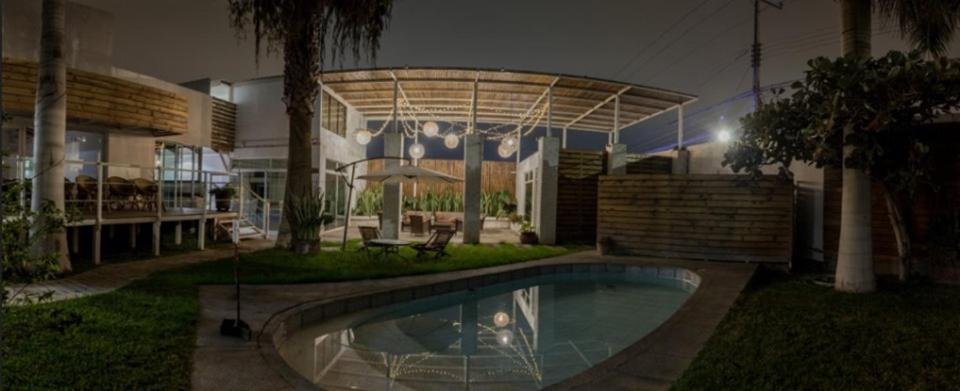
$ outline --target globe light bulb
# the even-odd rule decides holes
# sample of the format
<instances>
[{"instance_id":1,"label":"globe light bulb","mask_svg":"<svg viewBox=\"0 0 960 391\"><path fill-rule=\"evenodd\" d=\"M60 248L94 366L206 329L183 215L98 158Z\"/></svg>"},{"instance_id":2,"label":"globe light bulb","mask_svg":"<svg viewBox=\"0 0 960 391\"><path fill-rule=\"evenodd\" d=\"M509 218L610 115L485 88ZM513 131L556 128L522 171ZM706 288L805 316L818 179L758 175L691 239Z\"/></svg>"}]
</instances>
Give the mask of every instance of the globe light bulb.
<instances>
[{"instance_id":1,"label":"globe light bulb","mask_svg":"<svg viewBox=\"0 0 960 391\"><path fill-rule=\"evenodd\" d=\"M494 315L493 320L494 324L498 327L504 327L508 325L510 321L510 316L504 312L498 312Z\"/></svg>"},{"instance_id":2,"label":"globe light bulb","mask_svg":"<svg viewBox=\"0 0 960 391\"><path fill-rule=\"evenodd\" d=\"M496 338L498 343L503 346L508 346L513 342L514 336L513 332L507 328L496 333Z\"/></svg>"},{"instance_id":3,"label":"globe light bulb","mask_svg":"<svg viewBox=\"0 0 960 391\"><path fill-rule=\"evenodd\" d=\"M501 144L498 148L498 153L501 158L507 158L513 154L513 150L506 145L505 144Z\"/></svg>"},{"instance_id":4,"label":"globe light bulb","mask_svg":"<svg viewBox=\"0 0 960 391\"><path fill-rule=\"evenodd\" d=\"M509 137L505 139L504 140L504 144L512 148L512 147L516 146L517 142L517 140L513 137Z\"/></svg>"},{"instance_id":5,"label":"globe light bulb","mask_svg":"<svg viewBox=\"0 0 960 391\"><path fill-rule=\"evenodd\" d=\"M444 144L447 148L452 149L456 148L459 144L459 138L457 135L450 133L452 134L447 134L444 138Z\"/></svg>"},{"instance_id":6,"label":"globe light bulb","mask_svg":"<svg viewBox=\"0 0 960 391\"><path fill-rule=\"evenodd\" d=\"M355 139L358 144L362 145L366 145L370 143L373 137L372 133L368 130L364 129L360 129L355 132Z\"/></svg>"},{"instance_id":7,"label":"globe light bulb","mask_svg":"<svg viewBox=\"0 0 960 391\"><path fill-rule=\"evenodd\" d=\"M437 123L433 121L429 121L424 123L422 129L424 135L428 137L436 137L439 131L439 127Z\"/></svg>"},{"instance_id":8,"label":"globe light bulb","mask_svg":"<svg viewBox=\"0 0 960 391\"><path fill-rule=\"evenodd\" d=\"M415 143L409 147L408 151L411 157L415 159L421 159L425 154L425 147L419 143Z\"/></svg>"}]
</instances>

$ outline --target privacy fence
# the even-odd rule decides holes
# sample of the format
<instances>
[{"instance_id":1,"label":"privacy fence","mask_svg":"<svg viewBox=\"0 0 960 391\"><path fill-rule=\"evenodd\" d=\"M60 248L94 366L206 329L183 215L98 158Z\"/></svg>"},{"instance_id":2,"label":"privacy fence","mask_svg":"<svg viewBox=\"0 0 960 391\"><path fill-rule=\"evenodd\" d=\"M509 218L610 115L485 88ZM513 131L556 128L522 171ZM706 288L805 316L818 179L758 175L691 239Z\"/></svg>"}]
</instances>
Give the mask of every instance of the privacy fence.
<instances>
[{"instance_id":1,"label":"privacy fence","mask_svg":"<svg viewBox=\"0 0 960 391\"><path fill-rule=\"evenodd\" d=\"M515 197L515 163L511 161L484 161L482 168L482 188L485 193L505 190ZM458 178L464 178L464 167L463 160L422 159L418 162L420 167L442 172ZM417 185L418 192L426 192L441 193L445 191L450 191L461 194L463 187L463 183L450 185ZM368 163L368 172L375 172L383 169L383 160L375 160ZM408 185L403 187L404 196L413 196L413 186ZM370 187L377 187L375 183Z\"/></svg>"},{"instance_id":2,"label":"privacy fence","mask_svg":"<svg viewBox=\"0 0 960 391\"><path fill-rule=\"evenodd\" d=\"M586 151L563 149L560 154L557 202L558 207L557 220L557 240L561 243L582 242L595 243L597 230L597 209L598 181L601 175L606 171L605 156L602 151ZM667 174L671 172L672 158L666 157L646 157L639 155L629 155L627 161L627 174L642 174L646 173Z\"/></svg>"},{"instance_id":3,"label":"privacy fence","mask_svg":"<svg viewBox=\"0 0 960 391\"><path fill-rule=\"evenodd\" d=\"M771 176L754 181L736 175L688 175L634 174L622 176L601 176L598 181L598 241L602 250L610 253L693 259L786 263L790 261L792 253L794 205L794 190L792 184Z\"/></svg>"}]
</instances>

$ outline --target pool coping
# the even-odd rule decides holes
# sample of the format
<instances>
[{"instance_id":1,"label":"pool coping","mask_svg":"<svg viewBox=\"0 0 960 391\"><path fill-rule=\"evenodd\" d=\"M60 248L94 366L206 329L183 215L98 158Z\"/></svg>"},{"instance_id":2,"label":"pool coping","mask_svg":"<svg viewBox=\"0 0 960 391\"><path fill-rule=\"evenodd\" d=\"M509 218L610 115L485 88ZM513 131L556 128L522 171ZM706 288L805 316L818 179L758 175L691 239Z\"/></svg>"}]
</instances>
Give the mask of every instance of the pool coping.
<instances>
[{"instance_id":1,"label":"pool coping","mask_svg":"<svg viewBox=\"0 0 960 391\"><path fill-rule=\"evenodd\" d=\"M274 375L272 379L255 383L242 383L245 389L281 389L314 390L318 388L286 364L276 348L288 337L305 325L359 311L407 301L539 275L570 272L624 271L628 267L646 267L664 277L682 280L699 286L682 306L667 320L641 339L615 355L570 378L546 388L550 390L607 389L667 389L682 374L752 276L756 266L751 264L672 260L643 257L623 257L601 256L592 251L552 258L495 267L437 274L351 282L285 285L244 286L244 306L254 306L253 320L245 317L257 333L253 343L229 342L213 356L194 361L193 389L211 389L224 385L209 378L213 368L197 368L211 365L220 371L230 371L230 354L247 368L252 364L263 366L254 371L260 377ZM208 305L217 306L232 302L221 297L218 305L212 297L225 294L224 287L201 287L201 304L208 319ZM198 350L216 345L218 338L208 334L212 318L202 321L198 331ZM263 359L259 362L250 359L251 347ZM263 307L258 312L258 296Z\"/></svg>"}]
</instances>

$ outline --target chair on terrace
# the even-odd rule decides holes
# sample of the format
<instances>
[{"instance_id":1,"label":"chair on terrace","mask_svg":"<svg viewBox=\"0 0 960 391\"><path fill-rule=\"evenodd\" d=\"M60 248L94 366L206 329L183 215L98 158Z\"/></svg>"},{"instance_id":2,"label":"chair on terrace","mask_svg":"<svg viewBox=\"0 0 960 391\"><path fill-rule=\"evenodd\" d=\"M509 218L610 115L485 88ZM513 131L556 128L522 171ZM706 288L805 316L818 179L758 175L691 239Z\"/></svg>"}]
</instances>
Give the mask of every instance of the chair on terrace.
<instances>
[{"instance_id":1,"label":"chair on terrace","mask_svg":"<svg viewBox=\"0 0 960 391\"><path fill-rule=\"evenodd\" d=\"M358 228L360 232L363 243L361 250L366 251L368 254L370 249L369 242L372 240L379 239L381 236L379 229L375 227L369 226L360 226Z\"/></svg>"},{"instance_id":2,"label":"chair on terrace","mask_svg":"<svg viewBox=\"0 0 960 391\"><path fill-rule=\"evenodd\" d=\"M417 251L417 258L421 258L426 255L432 253L434 254L434 259L438 259L449 254L445 251L447 246L456 233L455 231L448 229L438 229L429 237L427 241L421 244L416 244L410 247Z\"/></svg>"}]
</instances>

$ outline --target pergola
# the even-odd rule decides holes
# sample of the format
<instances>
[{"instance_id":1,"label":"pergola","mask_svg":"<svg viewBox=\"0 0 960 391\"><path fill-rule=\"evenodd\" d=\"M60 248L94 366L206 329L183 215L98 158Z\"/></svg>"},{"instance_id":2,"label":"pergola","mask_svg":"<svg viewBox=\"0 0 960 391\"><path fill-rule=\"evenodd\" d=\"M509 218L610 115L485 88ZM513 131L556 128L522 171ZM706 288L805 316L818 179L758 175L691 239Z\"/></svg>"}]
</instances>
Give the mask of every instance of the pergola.
<instances>
[{"instance_id":1,"label":"pergola","mask_svg":"<svg viewBox=\"0 0 960 391\"><path fill-rule=\"evenodd\" d=\"M545 128L547 139L552 139L560 131L557 149L566 147L567 130L607 133L610 145L619 144L621 130L676 108L678 115L678 144L682 146L683 107L697 99L694 95L623 82L562 74L507 70L421 67L331 71L323 73L319 81L324 88L358 111L368 121L383 123L379 130L360 129L354 134L361 143L369 142L369 138L384 135L384 156L402 156L403 135L417 140L420 134L436 135L438 122L450 123L444 138L457 137L448 146L458 146L460 137L464 139L465 179L464 242L479 240L479 221L480 165L483 141L487 139L501 140L502 156L517 153L518 164L520 160L519 147L523 137L537 128ZM393 220L399 217L399 190L385 185L384 208L384 233L388 238L395 235L389 231L398 230ZM414 141L420 148L416 151L422 154L423 147ZM488 127L481 130L480 123Z\"/></svg>"}]
</instances>

